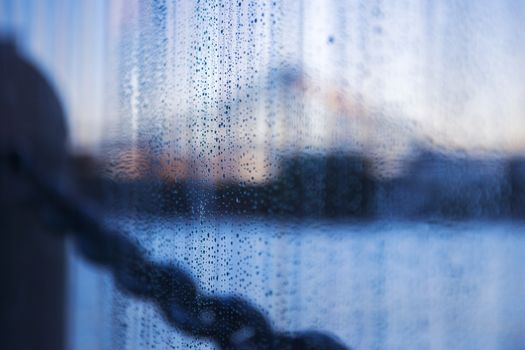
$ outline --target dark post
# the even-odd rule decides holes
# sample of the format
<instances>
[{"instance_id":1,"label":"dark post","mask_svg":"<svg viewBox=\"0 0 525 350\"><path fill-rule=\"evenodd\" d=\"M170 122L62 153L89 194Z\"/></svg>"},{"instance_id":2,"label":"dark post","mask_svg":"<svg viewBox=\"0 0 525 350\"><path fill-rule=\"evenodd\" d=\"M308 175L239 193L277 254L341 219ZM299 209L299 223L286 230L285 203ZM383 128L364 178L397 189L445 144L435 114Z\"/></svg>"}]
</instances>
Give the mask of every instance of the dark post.
<instances>
[{"instance_id":1,"label":"dark post","mask_svg":"<svg viewBox=\"0 0 525 350\"><path fill-rule=\"evenodd\" d=\"M66 148L66 128L60 103L52 88L36 68L21 57L11 43L0 41L0 156L3 160L0 164L0 318L0 347L4 349L31 350L37 349L64 350L65 300L65 264L64 243L62 237L50 235L44 224L49 215L45 202L27 179L17 171L15 162L9 163L4 159L16 159L16 154L22 154L31 160L41 175L60 179L65 162Z\"/></svg>"}]
</instances>

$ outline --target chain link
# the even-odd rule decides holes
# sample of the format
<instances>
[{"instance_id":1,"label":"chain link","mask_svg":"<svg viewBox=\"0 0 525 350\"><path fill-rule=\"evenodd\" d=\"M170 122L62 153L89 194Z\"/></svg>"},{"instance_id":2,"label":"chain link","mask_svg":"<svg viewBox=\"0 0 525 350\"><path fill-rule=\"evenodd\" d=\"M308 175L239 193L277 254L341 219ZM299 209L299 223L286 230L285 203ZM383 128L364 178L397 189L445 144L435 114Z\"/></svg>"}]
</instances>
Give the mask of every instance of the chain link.
<instances>
[{"instance_id":1,"label":"chain link","mask_svg":"<svg viewBox=\"0 0 525 350\"><path fill-rule=\"evenodd\" d=\"M118 232L108 229L102 222L95 207L86 201L75 197L63 187L38 175L29 161L18 154L11 154L4 157L12 168L22 172L45 198L47 203L59 212L63 220L60 231L73 236L77 246L84 257L93 263L104 266L112 271L118 288L126 294L153 301L159 308L168 322L177 329L194 337L210 339L223 350L268 350L273 349L292 350L342 350L348 348L328 335L314 331L287 333L275 331L262 313L246 300L235 296L215 296L204 294L199 288L189 273L178 267L148 260L143 250L136 244Z\"/></svg>"}]
</instances>

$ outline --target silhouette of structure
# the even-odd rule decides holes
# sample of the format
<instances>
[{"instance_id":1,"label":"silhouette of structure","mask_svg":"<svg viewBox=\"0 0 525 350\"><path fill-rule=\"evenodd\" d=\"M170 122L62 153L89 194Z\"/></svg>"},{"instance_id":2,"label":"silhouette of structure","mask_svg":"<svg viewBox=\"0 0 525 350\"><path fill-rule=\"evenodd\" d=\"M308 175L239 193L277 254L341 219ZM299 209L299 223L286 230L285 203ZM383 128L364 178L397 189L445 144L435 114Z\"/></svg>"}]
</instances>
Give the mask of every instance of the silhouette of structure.
<instances>
[{"instance_id":1,"label":"silhouette of structure","mask_svg":"<svg viewBox=\"0 0 525 350\"><path fill-rule=\"evenodd\" d=\"M4 163L0 168L0 274L2 278L0 289L0 331L3 348L24 350L37 349L60 350L64 348L65 254L63 239L46 234L44 218L51 213L46 212L41 198L24 176ZM35 167L41 174L58 179L65 164L66 153L66 128L59 100L46 80L33 66L18 54L13 44L9 42L0 42L0 154L4 160L11 155L22 153L31 155Z\"/></svg>"}]
</instances>

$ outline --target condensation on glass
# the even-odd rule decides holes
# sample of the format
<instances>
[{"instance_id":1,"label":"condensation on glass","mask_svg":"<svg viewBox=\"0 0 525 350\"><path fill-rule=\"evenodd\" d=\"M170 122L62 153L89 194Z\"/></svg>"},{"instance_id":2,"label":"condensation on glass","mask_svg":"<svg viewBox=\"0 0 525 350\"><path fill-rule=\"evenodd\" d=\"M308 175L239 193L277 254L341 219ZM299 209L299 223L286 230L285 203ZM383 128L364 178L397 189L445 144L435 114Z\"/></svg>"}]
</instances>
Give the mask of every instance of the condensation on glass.
<instances>
[{"instance_id":1,"label":"condensation on glass","mask_svg":"<svg viewBox=\"0 0 525 350\"><path fill-rule=\"evenodd\" d=\"M525 6L519 1L294 1L16 1L2 0L0 7L1 32L16 38L18 46L42 68L60 92L67 113L73 154L89 154L102 164L104 178L112 184L107 219L145 247L153 260L172 262L188 269L208 293L241 295L262 309L278 330L316 329L334 334L355 349L518 349L524 344L525 246L521 222L525 212L525 107L524 32ZM70 254L70 349L213 348L209 343L182 335L165 323L153 305L128 298L114 288L111 277Z\"/></svg>"}]
</instances>

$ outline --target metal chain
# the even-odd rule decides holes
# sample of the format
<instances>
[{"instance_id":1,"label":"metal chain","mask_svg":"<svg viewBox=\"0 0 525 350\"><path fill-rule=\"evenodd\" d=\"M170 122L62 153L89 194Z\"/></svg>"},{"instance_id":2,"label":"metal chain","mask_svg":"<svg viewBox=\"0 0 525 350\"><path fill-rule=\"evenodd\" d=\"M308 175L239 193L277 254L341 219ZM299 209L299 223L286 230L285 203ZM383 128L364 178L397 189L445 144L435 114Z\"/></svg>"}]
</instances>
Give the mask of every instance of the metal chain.
<instances>
[{"instance_id":1,"label":"metal chain","mask_svg":"<svg viewBox=\"0 0 525 350\"><path fill-rule=\"evenodd\" d=\"M29 161L18 154L12 154L5 157L12 168L22 172L37 188L44 196L47 202L59 212L62 219L61 225L65 234L71 234L83 256L92 262L110 269L120 290L133 296L153 301L170 324L181 331L194 337L210 339L223 350L268 350L272 349L293 350L307 350L322 349L331 350L348 349L329 335L314 331L287 333L276 331L262 313L246 300L235 296L214 296L203 293L188 272L176 266L149 261L141 248L119 232L106 228L93 205L86 201L75 197L58 183L49 181L38 175Z\"/></svg>"}]
</instances>

